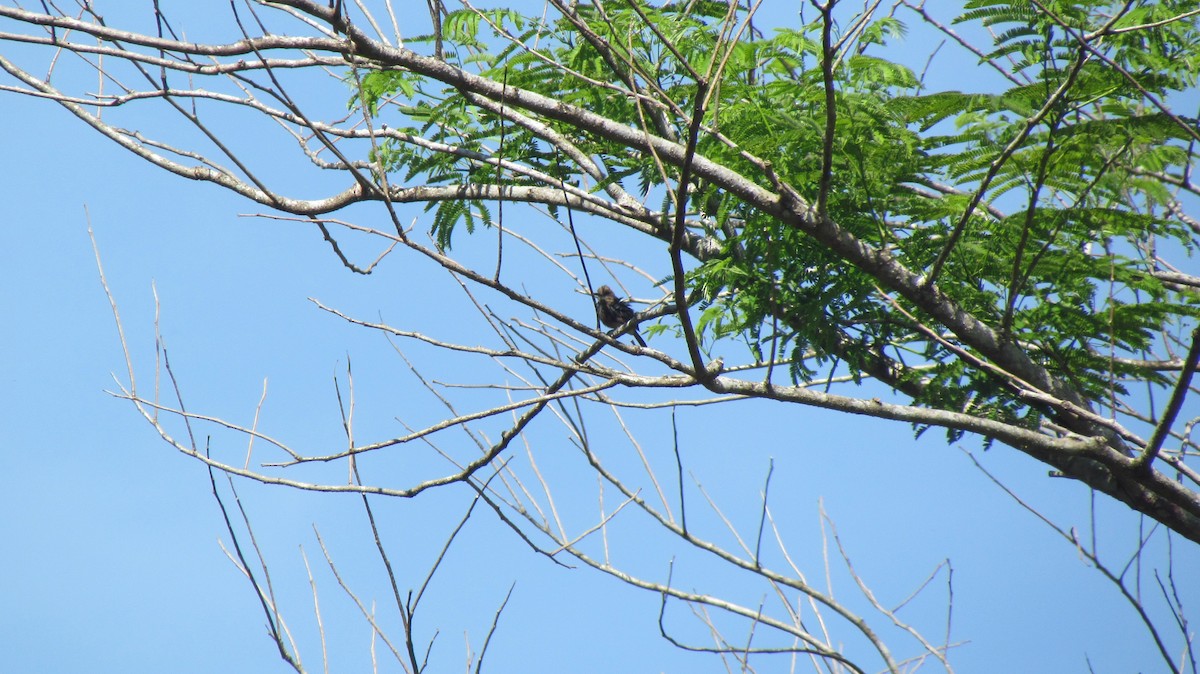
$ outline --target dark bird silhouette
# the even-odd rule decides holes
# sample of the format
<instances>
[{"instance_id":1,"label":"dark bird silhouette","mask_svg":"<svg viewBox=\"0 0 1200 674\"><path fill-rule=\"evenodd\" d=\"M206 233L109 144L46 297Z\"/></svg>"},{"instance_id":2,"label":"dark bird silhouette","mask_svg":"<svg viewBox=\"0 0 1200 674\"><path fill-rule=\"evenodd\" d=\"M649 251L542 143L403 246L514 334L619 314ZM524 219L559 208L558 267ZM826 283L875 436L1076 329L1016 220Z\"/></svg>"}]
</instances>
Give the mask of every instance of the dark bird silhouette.
<instances>
[{"instance_id":1,"label":"dark bird silhouette","mask_svg":"<svg viewBox=\"0 0 1200 674\"><path fill-rule=\"evenodd\" d=\"M609 286L603 284L595 292L595 301L597 316L600 322L605 326L612 329L617 329L629 322L634 316L634 312L626 301L617 297ZM646 343L635 328L629 331L641 346L646 347Z\"/></svg>"}]
</instances>

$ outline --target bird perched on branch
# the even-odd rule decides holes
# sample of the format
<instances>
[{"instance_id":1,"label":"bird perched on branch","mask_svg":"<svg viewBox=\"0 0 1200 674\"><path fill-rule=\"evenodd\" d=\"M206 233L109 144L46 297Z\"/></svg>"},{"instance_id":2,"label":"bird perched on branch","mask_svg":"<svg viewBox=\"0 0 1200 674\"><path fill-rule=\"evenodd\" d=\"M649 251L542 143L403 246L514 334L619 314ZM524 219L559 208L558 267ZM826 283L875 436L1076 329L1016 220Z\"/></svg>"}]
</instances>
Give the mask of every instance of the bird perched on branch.
<instances>
[{"instance_id":1,"label":"bird perched on branch","mask_svg":"<svg viewBox=\"0 0 1200 674\"><path fill-rule=\"evenodd\" d=\"M597 315L600 322L605 326L612 329L617 329L629 322L634 316L634 312L626 301L617 297L609 286L603 285L596 290L594 297ZM639 344L644 347L648 346L635 327L630 332Z\"/></svg>"}]
</instances>

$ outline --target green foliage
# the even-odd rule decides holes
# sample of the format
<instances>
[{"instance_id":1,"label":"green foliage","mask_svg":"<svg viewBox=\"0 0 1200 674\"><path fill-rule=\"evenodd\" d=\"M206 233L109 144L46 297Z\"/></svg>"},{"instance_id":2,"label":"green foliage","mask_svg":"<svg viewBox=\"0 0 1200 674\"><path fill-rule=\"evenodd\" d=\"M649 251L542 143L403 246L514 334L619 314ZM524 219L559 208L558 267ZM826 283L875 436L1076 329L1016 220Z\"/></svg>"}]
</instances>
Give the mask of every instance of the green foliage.
<instances>
[{"instance_id":1,"label":"green foliage","mask_svg":"<svg viewBox=\"0 0 1200 674\"><path fill-rule=\"evenodd\" d=\"M943 255L938 288L1085 395L1103 399L1121 390L1126 377L1161 383L1161 376L1121 362L1152 349L1159 331L1197 319L1198 297L1154 278L1150 242L1162 240L1191 248L1194 235L1164 208L1173 198L1164 176L1180 176L1188 168L1194 131L1157 108L1155 103L1196 84L1200 44L1196 18L1166 22L1191 7L1182 0L1148 3L1046 1L1046 12L1024 2L968 1L959 23L979 22L997 35L986 59L1011 65L1007 90L924 92L912 71L883 57L882 45L905 34L905 25L890 17L871 23L836 62L829 217L852 235L888 253L910 270L927 270ZM507 86L537 92L656 135L684 139L698 91L696 73L717 72L698 152L773 190L776 186L750 157L769 160L778 177L815 204L821 179L827 115L818 24L762 35L748 31L730 46L727 3L578 5L587 35L562 17L547 25L508 11L451 13L445 23L446 55ZM698 326L704 340L744 338L757 358L788 356L794 381L808 381L836 366L856 377L879 355L921 368L905 372L922 391L919 403L1034 426L1042 413L1017 400L1002 381L926 335L893 302L927 326L937 321L884 292L875 278L853 267L810 237L739 201L718 186L696 182L688 212L722 243L722 252L689 272L688 281L701 298ZM538 120L605 165L607 177L599 183L551 151L546 141L450 88L401 71L367 73L351 101L424 144L386 140L372 158L383 171L431 184L546 185L546 180L498 168L487 158L514 160L531 171L596 191L617 182L670 209L679 172L635 150L553 120ZM448 247L455 229L490 222L485 203L456 200L431 204L436 239ZM634 87L655 104L624 94Z\"/></svg>"}]
</instances>

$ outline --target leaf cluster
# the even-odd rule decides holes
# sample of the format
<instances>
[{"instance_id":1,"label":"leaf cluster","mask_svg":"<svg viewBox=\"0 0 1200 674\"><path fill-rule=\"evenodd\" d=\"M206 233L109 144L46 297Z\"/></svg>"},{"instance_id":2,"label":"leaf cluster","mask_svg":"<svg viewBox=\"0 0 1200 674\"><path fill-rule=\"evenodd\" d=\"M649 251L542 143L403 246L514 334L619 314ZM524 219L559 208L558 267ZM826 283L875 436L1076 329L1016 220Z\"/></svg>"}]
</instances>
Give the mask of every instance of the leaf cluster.
<instances>
[{"instance_id":1,"label":"leaf cluster","mask_svg":"<svg viewBox=\"0 0 1200 674\"><path fill-rule=\"evenodd\" d=\"M1194 234L1171 213L1171 179L1188 171L1195 131L1155 103L1196 84L1200 44L1196 18L1175 20L1190 3L1174 0L1129 7L1129 3L1046 1L1044 11L1026 3L973 0L957 21L990 27L997 37L985 60L1007 66L1011 87L994 92L925 91L912 70L871 53L906 32L893 16L872 23L836 54L822 54L819 23L765 35L744 29L744 10L722 3L577 5L576 14L546 23L508 11L454 11L445 23L446 56L508 86L543 94L670 140L685 139L697 96L710 92L697 152L770 189L781 181L815 204L823 175L830 176L826 215L849 233L912 270L938 269L938 288L1087 397L1100 399L1124 392L1127 380L1164 381L1157 374L1119 360L1154 352L1163 334L1197 319L1197 295L1157 279L1156 245L1194 247ZM881 356L910 367L900 376L920 385L919 403L1033 425L1042 413L1019 402L997 376L980 370L919 328L918 322L938 331L937 322L810 237L739 201L719 185L695 181L684 209L696 230L719 242L721 254L702 261L687 278L702 299L700 326L704 340L740 337L758 358L788 356L793 379L805 382L835 363L856 377ZM664 222L672 213L680 172L637 150L554 120L537 120L542 132L451 88L403 72L383 70L364 76L352 102L426 144L385 140L373 158L382 171L433 184L542 185L560 181L595 191L617 183L663 205ZM437 239L447 247L456 228L491 219L480 200L431 203ZM560 134L603 167L601 180L555 153L544 133ZM833 59L834 130L829 166L823 160L829 114L821 63ZM776 177L767 177L753 157L769 160ZM502 159L529 169L519 172L497 166ZM698 73L714 79L699 87Z\"/></svg>"}]
</instances>

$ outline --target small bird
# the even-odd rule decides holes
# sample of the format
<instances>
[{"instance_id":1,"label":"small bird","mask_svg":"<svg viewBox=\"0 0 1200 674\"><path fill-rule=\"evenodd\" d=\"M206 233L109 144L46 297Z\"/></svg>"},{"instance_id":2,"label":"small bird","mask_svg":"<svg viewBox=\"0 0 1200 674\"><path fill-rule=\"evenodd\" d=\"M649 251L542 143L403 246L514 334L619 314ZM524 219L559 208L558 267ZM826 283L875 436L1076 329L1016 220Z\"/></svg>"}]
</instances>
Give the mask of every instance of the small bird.
<instances>
[{"instance_id":1,"label":"small bird","mask_svg":"<svg viewBox=\"0 0 1200 674\"><path fill-rule=\"evenodd\" d=\"M604 326L614 329L619 328L631 320L634 316L634 312L626 301L618 298L609 286L603 285L596 290L595 297L596 310L598 319ZM646 347L646 343L635 328L630 332L641 346Z\"/></svg>"}]
</instances>

